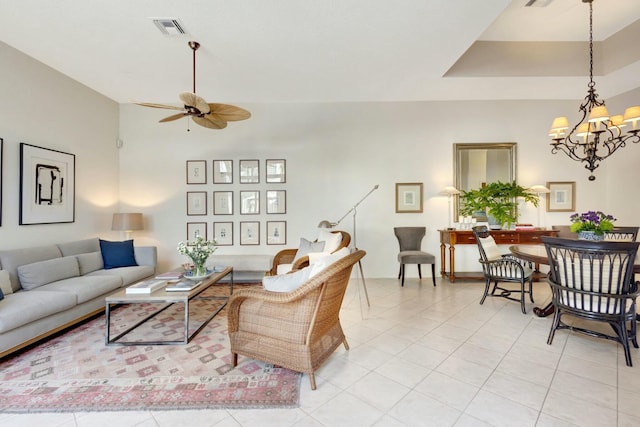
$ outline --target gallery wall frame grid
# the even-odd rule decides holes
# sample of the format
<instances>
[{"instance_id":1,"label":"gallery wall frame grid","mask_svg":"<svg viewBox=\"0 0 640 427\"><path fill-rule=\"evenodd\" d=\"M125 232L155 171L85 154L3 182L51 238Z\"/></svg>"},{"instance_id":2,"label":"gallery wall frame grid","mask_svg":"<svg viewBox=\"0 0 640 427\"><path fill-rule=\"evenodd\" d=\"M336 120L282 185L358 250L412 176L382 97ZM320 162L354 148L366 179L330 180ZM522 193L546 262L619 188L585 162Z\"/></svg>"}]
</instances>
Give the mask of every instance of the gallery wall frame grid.
<instances>
[{"instance_id":1,"label":"gallery wall frame grid","mask_svg":"<svg viewBox=\"0 0 640 427\"><path fill-rule=\"evenodd\" d=\"M266 190L266 214L286 214L286 190Z\"/></svg>"},{"instance_id":2,"label":"gallery wall frame grid","mask_svg":"<svg viewBox=\"0 0 640 427\"><path fill-rule=\"evenodd\" d=\"M218 246L232 246L234 243L234 223L230 221L225 221L221 222L213 222L213 238Z\"/></svg>"},{"instance_id":3,"label":"gallery wall frame grid","mask_svg":"<svg viewBox=\"0 0 640 427\"><path fill-rule=\"evenodd\" d=\"M285 245L287 242L287 238L286 221L267 221L266 223L267 245Z\"/></svg>"},{"instance_id":4,"label":"gallery wall frame grid","mask_svg":"<svg viewBox=\"0 0 640 427\"><path fill-rule=\"evenodd\" d=\"M207 215L207 191L193 191L191 192L187 192L187 216L200 216Z\"/></svg>"},{"instance_id":5,"label":"gallery wall frame grid","mask_svg":"<svg viewBox=\"0 0 640 427\"><path fill-rule=\"evenodd\" d=\"M260 214L260 192L255 190L249 191L240 191L240 215L255 215Z\"/></svg>"},{"instance_id":6,"label":"gallery wall frame grid","mask_svg":"<svg viewBox=\"0 0 640 427\"><path fill-rule=\"evenodd\" d=\"M260 245L260 221L240 221L240 245Z\"/></svg>"},{"instance_id":7,"label":"gallery wall frame grid","mask_svg":"<svg viewBox=\"0 0 640 427\"><path fill-rule=\"evenodd\" d=\"M255 159L249 159L245 160L239 160L239 180L241 184L256 184L260 182L260 173L259 160Z\"/></svg>"},{"instance_id":8,"label":"gallery wall frame grid","mask_svg":"<svg viewBox=\"0 0 640 427\"><path fill-rule=\"evenodd\" d=\"M234 198L233 191L213 191L213 211L214 215L233 215L234 210L233 207Z\"/></svg>"},{"instance_id":9,"label":"gallery wall frame grid","mask_svg":"<svg viewBox=\"0 0 640 427\"><path fill-rule=\"evenodd\" d=\"M63 223L70 223L75 222L75 155L70 153L32 145L25 143L20 143L19 225Z\"/></svg>"},{"instance_id":10,"label":"gallery wall frame grid","mask_svg":"<svg viewBox=\"0 0 640 427\"><path fill-rule=\"evenodd\" d=\"M187 222L187 242L194 242L197 236L201 236L208 240L207 227L207 222Z\"/></svg>"},{"instance_id":11,"label":"gallery wall frame grid","mask_svg":"<svg viewBox=\"0 0 640 427\"><path fill-rule=\"evenodd\" d=\"M576 185L575 181L563 181L561 182L547 182L546 186L551 191L546 194L546 212L574 212L576 205Z\"/></svg>"},{"instance_id":12,"label":"gallery wall frame grid","mask_svg":"<svg viewBox=\"0 0 640 427\"><path fill-rule=\"evenodd\" d=\"M207 160L186 160L186 184L207 184Z\"/></svg>"},{"instance_id":13,"label":"gallery wall frame grid","mask_svg":"<svg viewBox=\"0 0 640 427\"><path fill-rule=\"evenodd\" d=\"M265 181L268 183L286 183L286 159L266 159L265 166Z\"/></svg>"},{"instance_id":14,"label":"gallery wall frame grid","mask_svg":"<svg viewBox=\"0 0 640 427\"><path fill-rule=\"evenodd\" d=\"M212 182L215 184L233 184L233 160L217 160L213 159L213 175Z\"/></svg>"}]
</instances>

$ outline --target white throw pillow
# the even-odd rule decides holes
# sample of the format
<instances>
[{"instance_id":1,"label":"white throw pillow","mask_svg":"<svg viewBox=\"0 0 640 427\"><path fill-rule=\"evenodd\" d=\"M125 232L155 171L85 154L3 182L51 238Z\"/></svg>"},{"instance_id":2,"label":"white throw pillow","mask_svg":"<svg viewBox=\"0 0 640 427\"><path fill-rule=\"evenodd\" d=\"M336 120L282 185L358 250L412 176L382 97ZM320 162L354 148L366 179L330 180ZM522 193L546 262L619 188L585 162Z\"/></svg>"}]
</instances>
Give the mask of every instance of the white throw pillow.
<instances>
[{"instance_id":1,"label":"white throw pillow","mask_svg":"<svg viewBox=\"0 0 640 427\"><path fill-rule=\"evenodd\" d=\"M304 238L300 238L300 244L293 261L294 262L300 258L314 252L322 252L325 246L325 242L321 241L315 242L311 242Z\"/></svg>"},{"instance_id":2,"label":"white throw pillow","mask_svg":"<svg viewBox=\"0 0 640 427\"><path fill-rule=\"evenodd\" d=\"M338 232L339 233L333 233L325 229L319 229L319 235L317 241L320 242L325 242L323 251L331 253L335 252L339 247L342 241L342 234Z\"/></svg>"},{"instance_id":3,"label":"white throw pillow","mask_svg":"<svg viewBox=\"0 0 640 427\"><path fill-rule=\"evenodd\" d=\"M479 239L482 246L489 261L493 261L501 258L502 256L493 237L489 235L489 237Z\"/></svg>"},{"instance_id":4,"label":"white throw pillow","mask_svg":"<svg viewBox=\"0 0 640 427\"><path fill-rule=\"evenodd\" d=\"M327 256L318 259L315 263L310 265L311 270L309 278L313 278L317 274L324 270L326 268L340 259L350 254L349 248L345 247Z\"/></svg>"},{"instance_id":5,"label":"white throw pillow","mask_svg":"<svg viewBox=\"0 0 640 427\"><path fill-rule=\"evenodd\" d=\"M290 292L296 290L310 278L310 267L306 267L302 269L288 274L272 276L265 276L262 281L264 289L273 292Z\"/></svg>"},{"instance_id":6,"label":"white throw pillow","mask_svg":"<svg viewBox=\"0 0 640 427\"><path fill-rule=\"evenodd\" d=\"M0 288L5 296L13 293L13 291L10 280L9 272L5 270L0 270Z\"/></svg>"}]
</instances>

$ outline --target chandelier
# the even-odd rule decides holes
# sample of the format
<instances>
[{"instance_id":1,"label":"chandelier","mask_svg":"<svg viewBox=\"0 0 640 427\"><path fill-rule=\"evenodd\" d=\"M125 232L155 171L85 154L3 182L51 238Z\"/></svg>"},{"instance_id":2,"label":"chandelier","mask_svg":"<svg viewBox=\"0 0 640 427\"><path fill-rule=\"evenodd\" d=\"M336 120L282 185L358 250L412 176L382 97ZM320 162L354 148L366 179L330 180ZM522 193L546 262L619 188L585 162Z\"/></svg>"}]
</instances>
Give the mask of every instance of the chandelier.
<instances>
[{"instance_id":1,"label":"chandelier","mask_svg":"<svg viewBox=\"0 0 640 427\"><path fill-rule=\"evenodd\" d=\"M585 163L585 168L589 170L591 174L588 179L592 181L596 179L593 173L601 161L612 155L617 149L625 146L627 142L639 143L640 139L638 125L640 118L640 106L634 106L626 109L624 115L618 115L610 116L603 100L598 99L593 78L593 0L581 0L585 3L589 3L589 45L590 67L590 80L588 86L588 93L579 109L582 114L582 119L567 133L570 126L567 117L555 117L548 135L552 138L552 154L562 151L573 160ZM624 134L622 129L629 125L633 127Z\"/></svg>"}]
</instances>

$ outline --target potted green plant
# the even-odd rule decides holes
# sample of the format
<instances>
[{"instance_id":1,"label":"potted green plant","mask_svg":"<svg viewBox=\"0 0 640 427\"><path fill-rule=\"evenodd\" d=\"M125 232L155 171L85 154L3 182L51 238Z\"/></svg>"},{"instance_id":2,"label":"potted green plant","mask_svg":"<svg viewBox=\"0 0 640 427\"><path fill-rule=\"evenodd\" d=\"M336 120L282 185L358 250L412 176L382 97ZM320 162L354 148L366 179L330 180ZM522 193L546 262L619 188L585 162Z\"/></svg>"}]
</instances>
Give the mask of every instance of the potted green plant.
<instances>
[{"instance_id":1,"label":"potted green plant","mask_svg":"<svg viewBox=\"0 0 640 427\"><path fill-rule=\"evenodd\" d=\"M601 211L588 211L580 214L575 213L570 216L571 223L570 231L578 233L579 239L586 240L603 240L606 232L613 230L615 218L611 215L606 214Z\"/></svg>"},{"instance_id":2,"label":"potted green plant","mask_svg":"<svg viewBox=\"0 0 640 427\"><path fill-rule=\"evenodd\" d=\"M519 185L514 181L506 183L498 181L488 184L478 189L466 191L462 191L460 198L461 206L460 211L462 215L468 216L480 211L485 212L488 217L493 217L496 226L490 228L501 228L505 225L510 229L512 224L516 223L518 218L517 203L517 198L522 198L525 202L529 202L536 206L538 205L538 198L537 194L531 192L526 188Z\"/></svg>"}]
</instances>

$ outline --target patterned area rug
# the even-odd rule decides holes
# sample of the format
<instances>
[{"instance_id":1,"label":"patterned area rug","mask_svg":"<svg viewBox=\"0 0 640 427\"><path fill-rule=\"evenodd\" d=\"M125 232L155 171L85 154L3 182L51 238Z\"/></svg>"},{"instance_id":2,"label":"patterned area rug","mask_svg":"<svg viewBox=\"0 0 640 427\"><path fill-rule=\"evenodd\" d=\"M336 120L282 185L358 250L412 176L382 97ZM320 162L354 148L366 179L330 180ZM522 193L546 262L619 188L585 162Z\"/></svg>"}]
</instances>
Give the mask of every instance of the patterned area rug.
<instances>
[{"instance_id":1,"label":"patterned area rug","mask_svg":"<svg viewBox=\"0 0 640 427\"><path fill-rule=\"evenodd\" d=\"M224 309L186 345L155 345L105 346L105 316L99 316L63 334L0 363L0 413L148 410L298 407L301 374L283 368L241 357L236 368L232 370L225 309ZM127 340L180 339L184 331L183 306L177 305L167 309L126 336ZM145 304L120 307L112 312L112 336L162 306L157 304ZM190 329L194 330L221 301L193 301L190 305ZM217 292L206 290L203 295Z\"/></svg>"}]
</instances>

